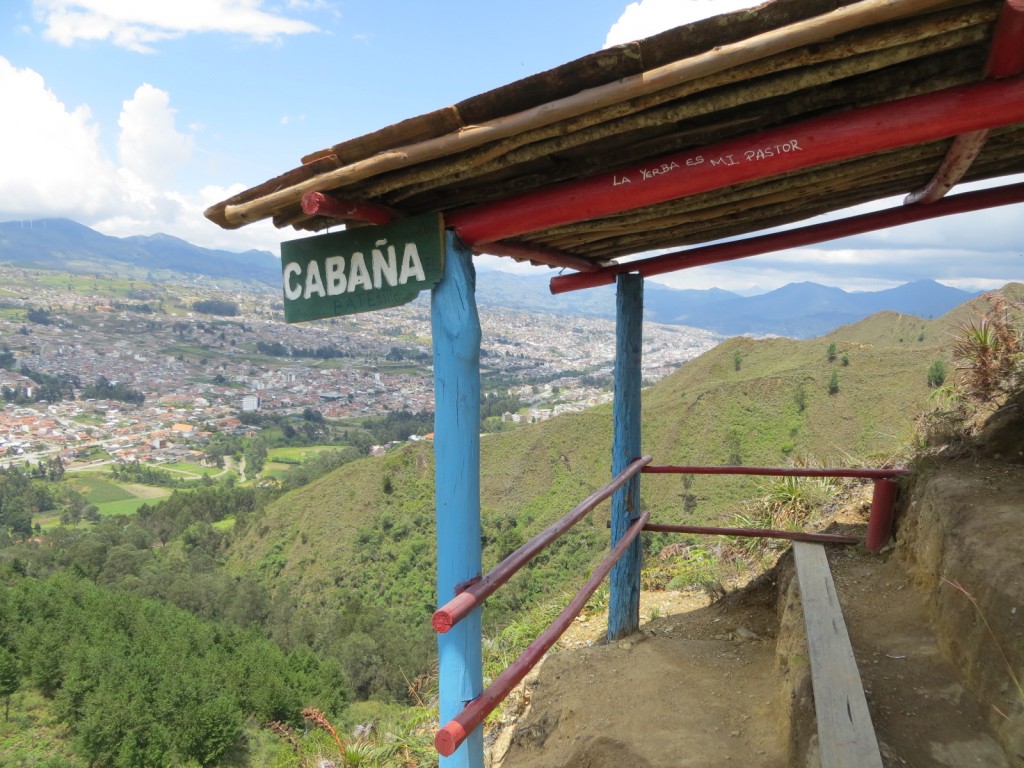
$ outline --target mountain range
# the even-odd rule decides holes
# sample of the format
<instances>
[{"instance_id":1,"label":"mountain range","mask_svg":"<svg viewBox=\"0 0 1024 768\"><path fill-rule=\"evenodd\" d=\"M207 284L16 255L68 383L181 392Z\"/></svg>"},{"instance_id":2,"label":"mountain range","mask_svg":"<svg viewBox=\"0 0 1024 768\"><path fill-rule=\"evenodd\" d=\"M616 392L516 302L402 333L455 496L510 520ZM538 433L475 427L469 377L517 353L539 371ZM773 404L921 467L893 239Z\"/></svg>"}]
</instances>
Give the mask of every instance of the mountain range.
<instances>
[{"instance_id":1,"label":"mountain range","mask_svg":"<svg viewBox=\"0 0 1024 768\"><path fill-rule=\"evenodd\" d=\"M744 296L716 288L708 290L680 290L649 281L645 288L645 318L651 322L698 327L726 335L785 336L801 339L811 338L885 310L926 318L937 317L976 295L929 280L924 280L877 292L850 292L809 282L796 283L756 296ZM0 223L0 261L23 267L79 273L114 274L154 280L217 278L275 290L280 284L280 263L274 253L252 250L240 253L203 248L165 234L119 238L105 235L66 218ZM478 302L483 306L611 318L614 314L614 286L552 296L547 288L550 275L525 275L483 268L478 271Z\"/></svg>"},{"instance_id":2,"label":"mountain range","mask_svg":"<svg viewBox=\"0 0 1024 768\"><path fill-rule=\"evenodd\" d=\"M179 238L160 233L148 236L111 237L69 219L44 219L32 221L16 221L0 223L0 260L20 267L61 271L80 274L122 275L159 281L181 276L218 278L249 283L255 282L275 287L279 285L281 271L279 259L269 252L252 250L241 253L202 248Z\"/></svg>"},{"instance_id":3,"label":"mountain range","mask_svg":"<svg viewBox=\"0 0 1024 768\"><path fill-rule=\"evenodd\" d=\"M929 280L920 280L886 290L871 292L851 292L810 282L792 283L761 295L747 296L716 288L706 290L678 289L648 281L644 290L644 314L647 321L671 325L685 325L713 331L726 335L783 336L799 339L812 338L886 310L928 319L940 316L978 295ZM548 276L528 276L481 269L478 274L478 302L483 305L614 318L614 286L608 286L553 296L548 293Z\"/></svg>"}]
</instances>

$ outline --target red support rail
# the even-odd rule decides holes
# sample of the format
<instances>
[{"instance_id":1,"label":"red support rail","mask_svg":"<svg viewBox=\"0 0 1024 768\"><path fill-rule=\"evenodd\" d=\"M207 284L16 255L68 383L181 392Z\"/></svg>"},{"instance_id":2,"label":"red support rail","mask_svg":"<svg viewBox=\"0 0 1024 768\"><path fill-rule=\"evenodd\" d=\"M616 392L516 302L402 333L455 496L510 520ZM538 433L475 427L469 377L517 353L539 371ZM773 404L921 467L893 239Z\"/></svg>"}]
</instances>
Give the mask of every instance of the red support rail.
<instances>
[{"instance_id":1,"label":"red support rail","mask_svg":"<svg viewBox=\"0 0 1024 768\"><path fill-rule=\"evenodd\" d=\"M641 471L646 474L731 474L765 476L826 477L847 477L876 479L910 475L913 471L903 468L783 468L732 466L704 466L648 465Z\"/></svg>"},{"instance_id":2,"label":"red support rail","mask_svg":"<svg viewBox=\"0 0 1024 768\"><path fill-rule=\"evenodd\" d=\"M814 477L843 477L874 479L874 489L866 545L871 552L877 553L889 540L898 485L892 478L913 474L911 470L904 468L783 468L728 466L688 466L659 465L645 467L641 472L653 474L697 474ZM756 537L780 538L801 541L812 541L842 543L858 543L858 538L823 534L800 534L762 529L734 529L652 524L646 528L652 531L680 533L700 533Z\"/></svg>"},{"instance_id":3,"label":"red support rail","mask_svg":"<svg viewBox=\"0 0 1024 768\"><path fill-rule=\"evenodd\" d=\"M585 273L574 273L551 278L550 291L554 294L615 283L616 274L634 272L646 277L809 245L901 225L957 214L1024 202L1024 184L1014 184L996 188L959 194L925 206L902 206L769 234L673 252L659 256L627 262Z\"/></svg>"},{"instance_id":4,"label":"red support rail","mask_svg":"<svg viewBox=\"0 0 1024 768\"><path fill-rule=\"evenodd\" d=\"M512 553L481 579L473 583L434 613L431 624L438 633L445 633L480 604L543 549L566 532L602 501L608 498L631 478L652 461L652 457L647 455L633 461L606 486L588 497L559 520L534 537Z\"/></svg>"},{"instance_id":5,"label":"red support rail","mask_svg":"<svg viewBox=\"0 0 1024 768\"><path fill-rule=\"evenodd\" d=\"M649 520L649 512L644 511L615 547L602 561L574 598L547 629L539 635L524 652L475 699L468 704L458 715L442 727L435 736L435 747L442 756L450 756L527 674L558 639L583 609L587 602L610 571Z\"/></svg>"},{"instance_id":6,"label":"red support rail","mask_svg":"<svg viewBox=\"0 0 1024 768\"><path fill-rule=\"evenodd\" d=\"M718 527L675 525L648 523L643 530L654 532L673 533L686 533L785 539L789 540L822 543L855 544L860 542L860 537L835 534L821 534L764 529L732 528Z\"/></svg>"}]
</instances>

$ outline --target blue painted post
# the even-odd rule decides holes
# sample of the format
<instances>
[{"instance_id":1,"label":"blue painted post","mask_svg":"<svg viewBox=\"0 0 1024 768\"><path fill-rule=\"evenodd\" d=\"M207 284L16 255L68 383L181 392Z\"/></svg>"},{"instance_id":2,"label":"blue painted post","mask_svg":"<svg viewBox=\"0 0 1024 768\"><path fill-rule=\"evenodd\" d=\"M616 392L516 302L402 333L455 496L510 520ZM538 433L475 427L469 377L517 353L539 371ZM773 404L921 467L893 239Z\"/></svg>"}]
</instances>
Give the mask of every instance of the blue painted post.
<instances>
[{"instance_id":1,"label":"blue painted post","mask_svg":"<svg viewBox=\"0 0 1024 768\"><path fill-rule=\"evenodd\" d=\"M641 418L643 277L636 274L622 274L617 276L616 310L617 316L613 415L612 476L622 472L629 463L641 455ZM639 630L639 601L642 554L640 538L638 536L611 572L608 629L608 640L616 640ZM611 515L611 546L615 547L640 512L640 475L638 474L613 495Z\"/></svg>"},{"instance_id":2,"label":"blue painted post","mask_svg":"<svg viewBox=\"0 0 1024 768\"><path fill-rule=\"evenodd\" d=\"M432 291L431 304L435 398L435 475L438 605L444 604L456 594L456 586L481 575L479 445L480 393L479 356L481 333L475 301L475 273L470 249L451 232L446 233L445 274ZM440 723L446 723L482 692L481 611L479 607L447 633L438 635ZM475 730L451 757L440 757L440 768L483 768L482 727Z\"/></svg>"}]
</instances>

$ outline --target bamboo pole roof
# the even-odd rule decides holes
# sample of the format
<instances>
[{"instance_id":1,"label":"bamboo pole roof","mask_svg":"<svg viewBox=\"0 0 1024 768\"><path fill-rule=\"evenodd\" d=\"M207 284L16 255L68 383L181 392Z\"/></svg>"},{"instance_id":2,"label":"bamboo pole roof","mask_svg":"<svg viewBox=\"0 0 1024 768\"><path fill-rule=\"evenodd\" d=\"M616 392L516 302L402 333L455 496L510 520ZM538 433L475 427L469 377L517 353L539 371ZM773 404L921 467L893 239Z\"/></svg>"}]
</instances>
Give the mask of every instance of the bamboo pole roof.
<instances>
[{"instance_id":1,"label":"bamboo pole roof","mask_svg":"<svg viewBox=\"0 0 1024 768\"><path fill-rule=\"evenodd\" d=\"M339 207L329 216L305 214L301 196L314 191L399 216L441 211L454 219L474 208L557 187L562 184L741 139L864 108L984 82L989 77L990 53L1003 0L864 0L843 5L835 0L774 0L755 8L718 16L598 52L455 104L306 155L297 167L209 208L205 216L229 230L268 217L280 228L317 231L340 225L360 226L372 221L359 206ZM755 232L873 200L911 193L929 184L954 140L950 135L901 147L847 157L650 204L521 233L500 242L472 244L476 250L542 263L544 253L563 254L584 268L642 252L703 243ZM964 175L964 182L1024 172L1024 121L995 127Z\"/></svg>"}]
</instances>

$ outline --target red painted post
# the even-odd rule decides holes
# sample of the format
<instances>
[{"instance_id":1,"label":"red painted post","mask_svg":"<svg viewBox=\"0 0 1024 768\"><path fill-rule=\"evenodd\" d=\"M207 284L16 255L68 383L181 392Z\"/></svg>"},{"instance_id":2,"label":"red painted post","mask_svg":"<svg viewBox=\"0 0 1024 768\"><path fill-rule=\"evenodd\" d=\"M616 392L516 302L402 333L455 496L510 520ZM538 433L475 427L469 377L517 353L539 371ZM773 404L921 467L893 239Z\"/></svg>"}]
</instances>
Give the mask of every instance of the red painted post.
<instances>
[{"instance_id":1,"label":"red painted post","mask_svg":"<svg viewBox=\"0 0 1024 768\"><path fill-rule=\"evenodd\" d=\"M890 540L896 494L898 490L898 483L889 479L878 479L875 481L868 527L866 545L869 551L877 554Z\"/></svg>"},{"instance_id":2,"label":"red painted post","mask_svg":"<svg viewBox=\"0 0 1024 768\"><path fill-rule=\"evenodd\" d=\"M819 117L665 157L640 165L632 166L446 214L445 222L472 246L599 217L819 165L1024 121L1024 78L1019 77L950 89Z\"/></svg>"},{"instance_id":3,"label":"red painted post","mask_svg":"<svg viewBox=\"0 0 1024 768\"><path fill-rule=\"evenodd\" d=\"M563 517L516 550L478 581L473 583L434 613L431 624L436 632L444 634L481 603L517 572L539 552L567 531L602 501L610 496L651 461L652 457L648 455L632 462L607 485L589 496Z\"/></svg>"},{"instance_id":4,"label":"red painted post","mask_svg":"<svg viewBox=\"0 0 1024 768\"><path fill-rule=\"evenodd\" d=\"M994 32L992 46L986 68L987 77L1003 78L1018 74L1024 69L1024 0L1005 0Z\"/></svg>"},{"instance_id":5,"label":"red painted post","mask_svg":"<svg viewBox=\"0 0 1024 768\"><path fill-rule=\"evenodd\" d=\"M649 511L644 511L615 547L602 561L575 597L548 628L538 636L524 652L476 698L469 703L459 714L443 726L435 736L435 747L442 756L452 755L467 736L474 731L493 710L529 672L564 632L581 611L613 566L621 557L649 520Z\"/></svg>"}]
</instances>

